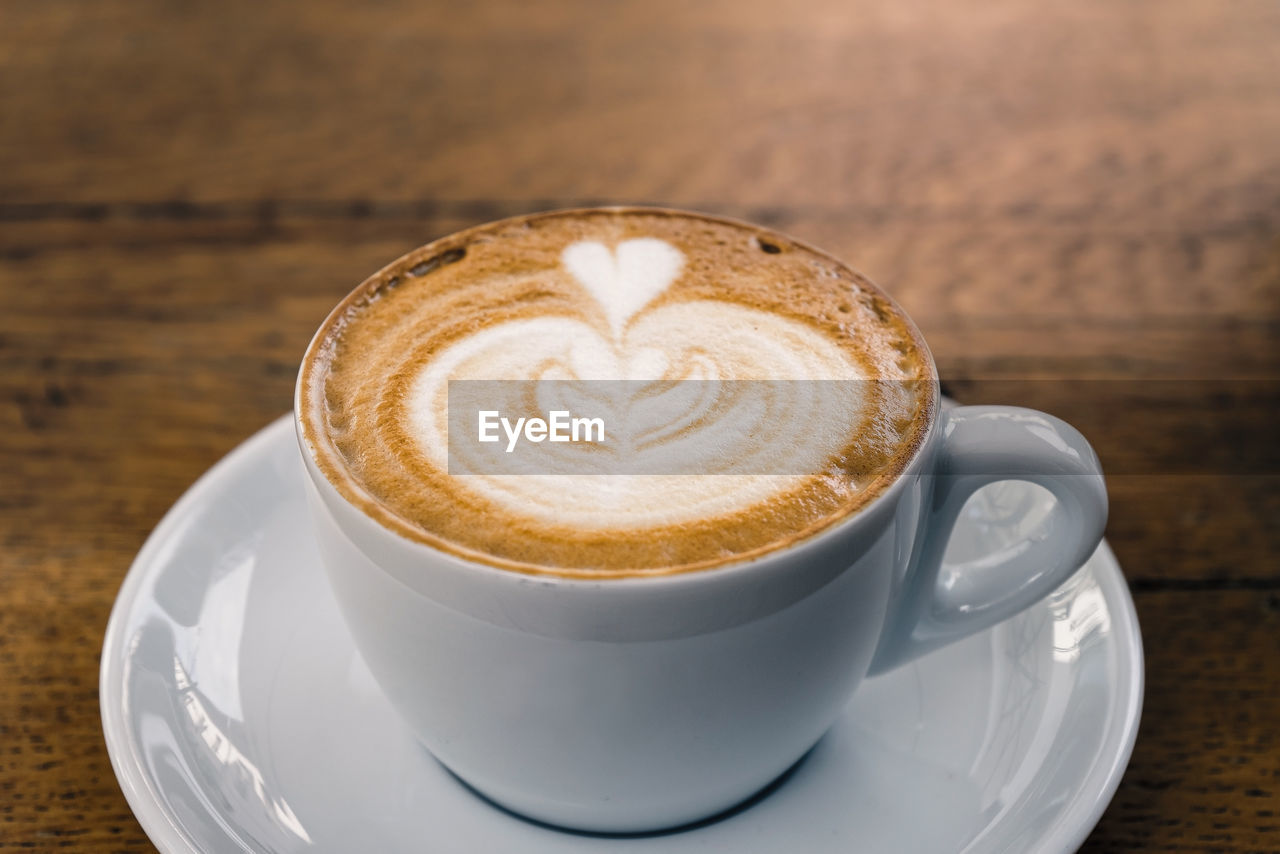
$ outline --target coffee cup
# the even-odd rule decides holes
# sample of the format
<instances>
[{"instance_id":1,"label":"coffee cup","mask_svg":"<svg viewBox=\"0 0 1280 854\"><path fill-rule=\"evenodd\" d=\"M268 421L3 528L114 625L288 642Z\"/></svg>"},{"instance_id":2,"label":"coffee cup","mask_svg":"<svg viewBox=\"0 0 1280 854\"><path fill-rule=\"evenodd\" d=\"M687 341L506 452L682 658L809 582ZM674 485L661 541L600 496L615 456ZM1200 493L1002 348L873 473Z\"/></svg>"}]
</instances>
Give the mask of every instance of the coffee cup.
<instances>
[{"instance_id":1,"label":"coffee cup","mask_svg":"<svg viewBox=\"0 0 1280 854\"><path fill-rule=\"evenodd\" d=\"M599 832L650 832L706 819L741 803L782 775L824 735L862 680L1005 620L1047 595L1082 564L1099 544L1108 508L1098 457L1077 430L1044 412L1005 406L941 407L933 359L905 313L865 279L814 248L766 229L703 215L652 209L610 208L536 215L474 228L413 251L368 279L322 325L304 359L295 402L295 420L324 570L358 650L392 706L431 754L476 792L515 813L553 825ZM789 380L839 375L843 364L883 366L897 392L869 391L854 400L861 428L831 444L846 480L830 497L832 476L758 475L742 491L711 479L684 494L639 478L613 504L594 496L592 475L575 475L588 496L564 495L562 478L451 476L437 437L418 449L446 379L478 359L490 371L535 363L524 350L497 356L471 339L478 331L549 352L575 336L626 359L656 349L670 356L655 371L669 370L690 336L707 338L699 352L740 372L780 346L800 352ZM1048 488L1057 505L1035 535L961 566L944 562L945 545L967 499L984 485L1011 478ZM414 355L386 370L362 373L402 331L407 337L385 352ZM797 295L796 278L827 290L812 310ZM495 291L510 287L532 295L525 304ZM431 347L414 347L439 327L449 330ZM416 309L418 318L399 331L397 318ZM829 353L810 333L835 341Z\"/></svg>"}]
</instances>

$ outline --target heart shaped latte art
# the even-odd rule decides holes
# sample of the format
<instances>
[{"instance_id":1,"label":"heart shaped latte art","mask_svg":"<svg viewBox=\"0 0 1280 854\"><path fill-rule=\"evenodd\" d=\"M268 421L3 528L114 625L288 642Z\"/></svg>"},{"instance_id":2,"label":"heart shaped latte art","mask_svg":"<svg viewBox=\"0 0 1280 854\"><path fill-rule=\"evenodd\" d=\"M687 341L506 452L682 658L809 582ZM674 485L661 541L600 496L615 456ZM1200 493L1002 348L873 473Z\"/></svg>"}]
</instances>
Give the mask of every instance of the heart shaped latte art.
<instances>
[{"instance_id":1,"label":"heart shaped latte art","mask_svg":"<svg viewBox=\"0 0 1280 854\"><path fill-rule=\"evenodd\" d=\"M611 249L596 241L573 243L560 255L563 267L601 309L609 330L570 315L526 318L484 328L440 351L413 379L407 403L410 431L430 464L452 474L472 492L514 514L542 522L595 530L647 528L734 513L792 489L819 473L847 443L866 406L861 383L780 382L749 395L730 393L744 381L865 380L863 369L835 342L806 324L748 306L717 300L666 301L650 305L677 281L684 265L683 254L664 240L643 238L624 241ZM612 446L631 456L626 470L658 474L584 474L581 457L557 469L555 456L587 453L579 445L544 446L537 473L508 469L496 474L487 460L450 457L463 443L449 444L449 380L629 380L625 383L572 387L565 397L537 401L534 409L583 408L609 413ZM528 382L483 384L492 399L479 402L479 408L521 415L529 413ZM587 400L602 387L632 399ZM501 456L502 444L483 448Z\"/></svg>"},{"instance_id":2,"label":"heart shaped latte art","mask_svg":"<svg viewBox=\"0 0 1280 854\"><path fill-rule=\"evenodd\" d=\"M571 245L562 253L562 262L567 269L603 308L615 335L620 335L627 322L646 305L666 290L679 274L684 262L682 253L664 241L652 238L641 238L621 242L612 252L600 242L582 241Z\"/></svg>"}]
</instances>

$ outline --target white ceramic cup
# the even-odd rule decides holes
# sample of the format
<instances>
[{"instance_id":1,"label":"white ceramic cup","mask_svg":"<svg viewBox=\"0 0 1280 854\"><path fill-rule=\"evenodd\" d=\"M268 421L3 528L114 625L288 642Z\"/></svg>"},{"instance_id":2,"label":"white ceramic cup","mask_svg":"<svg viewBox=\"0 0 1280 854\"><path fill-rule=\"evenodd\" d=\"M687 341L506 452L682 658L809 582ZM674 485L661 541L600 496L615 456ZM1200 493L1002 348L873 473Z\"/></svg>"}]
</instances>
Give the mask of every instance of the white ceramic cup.
<instances>
[{"instance_id":1,"label":"white ceramic cup","mask_svg":"<svg viewBox=\"0 0 1280 854\"><path fill-rule=\"evenodd\" d=\"M390 702L431 753L478 792L517 813L555 825L605 832L649 831L697 821L739 804L778 777L807 752L833 723L862 679L1006 619L1048 594L1086 560L1101 540L1108 502L1096 454L1076 429L1044 413L1012 407L968 406L942 411L935 390L934 415L925 440L901 476L868 505L809 539L754 559L683 574L596 580L534 576L471 562L395 534L346 500L321 472L299 428L316 531L329 580L356 645ZM964 502L980 486L1003 479L1027 480L1051 490L1058 504L1038 535L963 566L943 564L944 548Z\"/></svg>"}]
</instances>

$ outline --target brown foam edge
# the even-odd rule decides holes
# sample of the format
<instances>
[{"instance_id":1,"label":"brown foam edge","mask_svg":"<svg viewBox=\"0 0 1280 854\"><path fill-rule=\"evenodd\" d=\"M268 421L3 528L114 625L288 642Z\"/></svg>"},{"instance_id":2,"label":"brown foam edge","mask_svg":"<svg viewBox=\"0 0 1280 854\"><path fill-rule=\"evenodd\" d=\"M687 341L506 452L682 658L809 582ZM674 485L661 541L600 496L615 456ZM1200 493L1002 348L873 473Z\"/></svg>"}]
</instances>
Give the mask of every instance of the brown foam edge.
<instances>
[{"instance_id":1,"label":"brown foam edge","mask_svg":"<svg viewBox=\"0 0 1280 854\"><path fill-rule=\"evenodd\" d=\"M608 580L685 574L750 562L766 554L799 544L849 519L886 491L906 469L924 444L940 404L936 363L920 331L897 302L867 277L825 251L786 234L734 218L670 208L632 205L561 209L521 215L474 226L437 239L399 257L364 280L335 306L318 328L303 357L296 386L295 416L301 425L304 442L321 473L343 498L393 533L464 560L534 576L584 580ZM534 220L604 213L649 215L699 219L748 231L764 242L792 246L832 263L872 296L888 304L915 347L925 357L933 393L923 397L924 415L893 457L892 463L860 492L857 500L845 507L842 513L824 518L791 536L726 558L715 558L681 566L627 570L566 569L511 561L468 548L435 535L393 513L365 489L347 469L327 433L317 422L322 422L323 372L330 346L347 321L382 288L393 287L404 277L415 277L409 270L467 245L480 234ZM420 275L428 275L442 262L438 261Z\"/></svg>"}]
</instances>

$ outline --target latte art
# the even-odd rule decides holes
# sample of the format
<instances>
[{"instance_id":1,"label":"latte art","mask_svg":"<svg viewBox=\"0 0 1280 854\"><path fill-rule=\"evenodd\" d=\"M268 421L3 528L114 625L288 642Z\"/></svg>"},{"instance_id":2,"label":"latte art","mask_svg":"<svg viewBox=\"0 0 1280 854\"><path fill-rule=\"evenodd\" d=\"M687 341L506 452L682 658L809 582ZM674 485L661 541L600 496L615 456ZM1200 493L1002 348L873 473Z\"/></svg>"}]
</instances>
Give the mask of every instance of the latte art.
<instances>
[{"instance_id":1,"label":"latte art","mask_svg":"<svg viewBox=\"0 0 1280 854\"><path fill-rule=\"evenodd\" d=\"M663 241L647 238L622 242L612 251L599 242L576 242L564 250L561 262L609 321L607 334L591 323L563 317L537 318L493 326L450 346L425 364L409 388L409 433L432 466L450 471L467 488L514 515L594 531L673 525L740 511L802 486L806 475L721 474L735 465L750 472L765 469L752 458L771 456L769 468L796 471L820 472L848 441L847 428L862 418L857 384L823 386L847 391L841 400L797 400L783 392L817 389L785 383L767 389L775 394L756 394L739 408L716 392L716 380L863 380L859 366L834 342L801 323L768 312L723 301L700 300L670 304L646 311L646 305L666 291L684 264L683 254ZM465 467L451 466L449 387L450 380L629 380L630 384L595 384L590 388L635 393L636 400L614 399L593 401L609 411L636 468L659 474L562 474L544 463L532 473L469 474ZM645 404L646 381L699 383L688 406ZM519 412L523 401L494 397L495 391L522 395L525 385L486 383L484 406ZM709 449L713 452L690 474L666 475L680 455ZM699 433L716 431L700 443Z\"/></svg>"},{"instance_id":2,"label":"latte art","mask_svg":"<svg viewBox=\"0 0 1280 854\"><path fill-rule=\"evenodd\" d=\"M632 316L665 290L676 277L685 261L681 253L665 242L650 237L623 241L613 251L597 241L583 241L572 244L562 254L563 264L590 293L602 307L616 339Z\"/></svg>"},{"instance_id":3,"label":"latte art","mask_svg":"<svg viewBox=\"0 0 1280 854\"><path fill-rule=\"evenodd\" d=\"M872 286L822 254L751 227L697 216L641 210L602 210L543 215L480 227L412 253L366 282L329 319L304 362L300 399L305 435L328 478L350 499L397 532L470 558L521 571L607 576L704 568L756 554L809 535L872 499L901 468L920 440L933 402L931 364L908 321ZM501 445L459 445L449 383L456 417L461 388L478 390L474 409L520 414L592 407L611 421L611 444L591 457L581 447L549 446L536 470L492 466Z\"/></svg>"}]
</instances>

